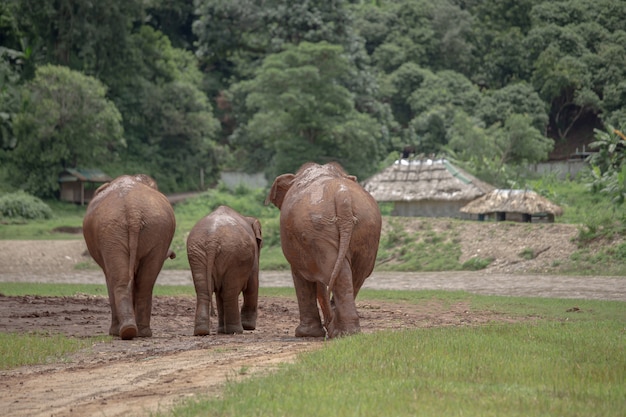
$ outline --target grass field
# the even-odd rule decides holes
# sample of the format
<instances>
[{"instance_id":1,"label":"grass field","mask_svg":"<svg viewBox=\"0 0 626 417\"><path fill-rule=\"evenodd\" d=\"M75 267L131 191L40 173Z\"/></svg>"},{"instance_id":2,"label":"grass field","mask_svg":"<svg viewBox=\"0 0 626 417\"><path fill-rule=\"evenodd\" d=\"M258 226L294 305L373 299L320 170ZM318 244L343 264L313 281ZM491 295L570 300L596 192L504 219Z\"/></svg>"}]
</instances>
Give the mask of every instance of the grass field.
<instances>
[{"instance_id":1,"label":"grass field","mask_svg":"<svg viewBox=\"0 0 626 417\"><path fill-rule=\"evenodd\" d=\"M498 312L513 318L525 318L514 323L493 323L479 326L439 327L361 334L336 340L317 351L300 355L295 363L282 365L278 371L267 375L229 384L220 398L194 398L159 416L317 416L322 415L345 416L589 416L626 416L626 305L622 302L576 300L577 312L568 311L573 300L484 296L458 292L426 291L387 291L365 290L358 297L363 300L380 300L418 305L434 299L444 303L466 302L473 311ZM78 341L58 335L4 335L0 336L0 370L20 365L62 360L70 352L88 347L92 340ZM7 295L24 295L69 296L77 293L103 295L103 285L32 284L0 283L0 292ZM193 296L193 288L157 286L155 294ZM273 295L294 296L293 289L261 289L261 296Z\"/></svg>"}]
</instances>

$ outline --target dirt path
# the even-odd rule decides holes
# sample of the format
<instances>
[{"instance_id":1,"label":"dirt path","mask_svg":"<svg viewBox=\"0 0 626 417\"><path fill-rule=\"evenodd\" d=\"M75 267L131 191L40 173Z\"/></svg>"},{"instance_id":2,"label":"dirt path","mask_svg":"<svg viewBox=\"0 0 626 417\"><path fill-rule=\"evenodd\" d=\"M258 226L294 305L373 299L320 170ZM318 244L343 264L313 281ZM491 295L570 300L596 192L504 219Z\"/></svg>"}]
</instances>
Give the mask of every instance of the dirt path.
<instances>
[{"instance_id":1,"label":"dirt path","mask_svg":"<svg viewBox=\"0 0 626 417\"><path fill-rule=\"evenodd\" d=\"M304 339L292 337L299 319L296 299L277 297L262 297L259 302L258 329L239 335L192 336L195 301L194 297L155 297L152 322L154 338L97 343L60 362L0 372L0 409L6 416L143 416L168 409L176 402L198 394L219 395L226 381L272 371L280 363L293 361L300 353L323 347L326 342L322 339ZM618 277L572 277L492 273L376 273L366 281L364 288L383 289L433 289L462 290L485 294L571 298L589 298L626 301L626 281ZM107 334L110 318L108 299L103 296L47 297L9 297L0 295L0 332L38 332L61 333L80 338ZM0 241L0 281L39 282L103 283L104 279L101 271L75 271L72 266L81 260L85 242L76 240L47 242L19 241ZM394 303L359 301L357 305L363 331L367 333L381 330L441 326L470 326L496 321L519 321L494 312L473 312L464 304L451 305L429 302L419 306ZM163 271L156 283L160 285L191 285L190 271ZM289 274L282 272L262 272L261 287L292 286Z\"/></svg>"}]
</instances>

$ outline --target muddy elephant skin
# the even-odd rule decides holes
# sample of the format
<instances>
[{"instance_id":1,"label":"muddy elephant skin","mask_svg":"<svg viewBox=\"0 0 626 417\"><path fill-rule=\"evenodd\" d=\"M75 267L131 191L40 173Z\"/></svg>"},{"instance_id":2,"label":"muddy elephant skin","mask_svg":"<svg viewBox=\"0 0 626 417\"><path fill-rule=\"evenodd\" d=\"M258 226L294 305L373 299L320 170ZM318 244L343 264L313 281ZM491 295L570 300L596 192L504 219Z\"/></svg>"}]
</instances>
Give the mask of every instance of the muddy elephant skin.
<instances>
[{"instance_id":1,"label":"muddy elephant skin","mask_svg":"<svg viewBox=\"0 0 626 417\"><path fill-rule=\"evenodd\" d=\"M218 316L218 333L232 334L256 329L259 279L259 256L262 243L261 224L256 218L244 216L227 206L220 206L210 214L197 222L190 232L187 241L187 252L197 297L194 335L204 336L210 334L210 315L212 294L216 293L216 300ZM239 296L243 292L243 304L239 312Z\"/></svg>"},{"instance_id":2,"label":"muddy elephant skin","mask_svg":"<svg viewBox=\"0 0 626 417\"><path fill-rule=\"evenodd\" d=\"M267 199L280 209L280 234L283 253L290 264L299 306L300 322L295 334L300 337L340 336L360 332L360 325L355 303L355 298L364 282L374 268L380 236L382 220L379 208L373 197L358 184L355 177L347 174L338 163L322 165L307 163L294 174L282 174L275 179ZM324 314L325 324L321 323L316 296ZM333 303L331 308L329 301L331 294Z\"/></svg>"},{"instance_id":3,"label":"muddy elephant skin","mask_svg":"<svg viewBox=\"0 0 626 417\"><path fill-rule=\"evenodd\" d=\"M175 216L171 205L165 196L159 192L155 181L147 175L140 174L132 176L123 175L97 189L87 209L83 222L83 232L89 253L103 271L105 276L112 313L112 319L109 334L126 340L138 337L149 337L153 335L150 326L153 287L165 260L176 256L169 248L175 231Z\"/></svg>"}]
</instances>

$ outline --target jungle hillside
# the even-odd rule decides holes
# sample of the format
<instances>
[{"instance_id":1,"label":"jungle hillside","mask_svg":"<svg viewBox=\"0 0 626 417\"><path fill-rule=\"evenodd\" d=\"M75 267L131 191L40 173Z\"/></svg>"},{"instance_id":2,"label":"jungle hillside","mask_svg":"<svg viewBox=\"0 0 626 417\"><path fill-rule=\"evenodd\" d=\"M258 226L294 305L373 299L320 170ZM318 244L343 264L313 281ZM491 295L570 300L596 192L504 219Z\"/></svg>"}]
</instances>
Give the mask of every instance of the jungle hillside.
<instances>
[{"instance_id":1,"label":"jungle hillside","mask_svg":"<svg viewBox=\"0 0 626 417\"><path fill-rule=\"evenodd\" d=\"M98 168L113 176L141 172L153 176L164 193L204 190L216 186L221 171L263 172L270 181L278 174L295 171L304 161L339 162L349 172L364 180L404 153L415 156L445 156L485 181L500 187L523 187L528 177L527 165L552 158L565 158L582 144L590 144L599 130L618 145L626 118L626 3L621 0L372 0L366 1L186 0L4 0L0 5L0 192L23 191L46 200L59 195L58 173L67 168ZM616 174L613 147L596 175Z\"/></svg>"}]
</instances>

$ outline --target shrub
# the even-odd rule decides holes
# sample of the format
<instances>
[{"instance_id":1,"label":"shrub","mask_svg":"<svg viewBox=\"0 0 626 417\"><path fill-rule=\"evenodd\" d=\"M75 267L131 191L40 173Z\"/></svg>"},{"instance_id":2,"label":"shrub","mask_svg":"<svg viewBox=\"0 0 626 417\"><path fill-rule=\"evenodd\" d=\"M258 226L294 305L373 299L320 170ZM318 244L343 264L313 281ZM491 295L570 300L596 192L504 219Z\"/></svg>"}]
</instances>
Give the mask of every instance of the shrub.
<instances>
[{"instance_id":1,"label":"shrub","mask_svg":"<svg viewBox=\"0 0 626 417\"><path fill-rule=\"evenodd\" d=\"M30 220L41 219L50 219L53 213L50 207L38 198L26 193L21 191L0 196L0 216L9 219L26 219Z\"/></svg>"},{"instance_id":2,"label":"shrub","mask_svg":"<svg viewBox=\"0 0 626 417\"><path fill-rule=\"evenodd\" d=\"M486 268L493 262L493 258L486 259L477 257L473 257L464 262L462 266L462 270L476 271L481 270Z\"/></svg>"}]
</instances>

